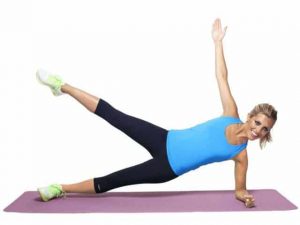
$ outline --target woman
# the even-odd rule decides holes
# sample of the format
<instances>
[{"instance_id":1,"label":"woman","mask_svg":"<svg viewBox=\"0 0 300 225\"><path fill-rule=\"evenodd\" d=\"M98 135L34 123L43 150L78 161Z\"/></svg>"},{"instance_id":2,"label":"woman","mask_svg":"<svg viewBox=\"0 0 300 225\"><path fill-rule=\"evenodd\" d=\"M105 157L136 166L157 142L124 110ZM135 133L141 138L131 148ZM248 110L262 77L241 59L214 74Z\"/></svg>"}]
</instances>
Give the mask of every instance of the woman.
<instances>
[{"instance_id":1,"label":"woman","mask_svg":"<svg viewBox=\"0 0 300 225\"><path fill-rule=\"evenodd\" d=\"M222 41L226 32L226 26L223 31L220 19L216 19L213 24L212 35L215 46L215 56L216 76L223 108L223 115L185 130L166 130L150 123L123 113L114 108L107 102L68 84L63 82L61 78L41 70L37 72L38 79L44 84L50 87L54 95L68 94L74 98L90 111L96 114L146 148L153 158L141 164L115 172L106 176L87 180L79 183L65 185L55 184L38 189L43 201L47 201L56 197L60 197L66 193L102 193L123 186L144 183L159 183L169 181L189 171L206 164L232 159L235 163L235 197L244 202L246 207L254 207L254 197L247 192L246 185L246 176L248 161L246 148L248 140L260 140L261 147L267 142L271 140L270 132L277 119L277 112L270 104L259 104L248 115L247 121L243 123L239 118L238 109L229 87L227 75L227 70L223 52Z\"/></svg>"}]
</instances>

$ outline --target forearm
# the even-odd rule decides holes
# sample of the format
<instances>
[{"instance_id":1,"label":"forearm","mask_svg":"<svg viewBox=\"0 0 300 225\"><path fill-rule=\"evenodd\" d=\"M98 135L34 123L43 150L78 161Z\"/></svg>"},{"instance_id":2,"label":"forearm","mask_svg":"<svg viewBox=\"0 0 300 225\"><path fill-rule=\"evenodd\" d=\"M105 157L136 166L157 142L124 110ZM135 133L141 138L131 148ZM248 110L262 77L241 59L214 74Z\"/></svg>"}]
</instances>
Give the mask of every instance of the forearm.
<instances>
[{"instance_id":1,"label":"forearm","mask_svg":"<svg viewBox=\"0 0 300 225\"><path fill-rule=\"evenodd\" d=\"M215 68L216 76L225 76L226 79L227 77L227 69L224 54L223 49L223 45L222 41L216 41L215 43L214 41L215 47Z\"/></svg>"},{"instance_id":2,"label":"forearm","mask_svg":"<svg viewBox=\"0 0 300 225\"><path fill-rule=\"evenodd\" d=\"M248 165L248 160L245 158L244 160L235 162L235 194L236 198L243 201L245 200L244 196L249 194L247 190L246 184L246 180Z\"/></svg>"}]
</instances>

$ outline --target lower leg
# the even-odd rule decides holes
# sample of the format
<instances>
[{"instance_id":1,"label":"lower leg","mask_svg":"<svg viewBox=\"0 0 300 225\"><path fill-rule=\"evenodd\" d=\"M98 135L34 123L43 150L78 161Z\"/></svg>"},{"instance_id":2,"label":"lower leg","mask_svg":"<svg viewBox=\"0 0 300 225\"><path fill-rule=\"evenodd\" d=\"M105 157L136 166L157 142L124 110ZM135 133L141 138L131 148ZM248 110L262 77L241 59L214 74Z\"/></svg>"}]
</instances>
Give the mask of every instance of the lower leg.
<instances>
[{"instance_id":1,"label":"lower leg","mask_svg":"<svg viewBox=\"0 0 300 225\"><path fill-rule=\"evenodd\" d=\"M61 86L61 90L62 92L70 95L84 106L90 111L94 113L97 107L99 100L99 98L92 95L84 91L74 87L68 84L65 84Z\"/></svg>"},{"instance_id":2,"label":"lower leg","mask_svg":"<svg viewBox=\"0 0 300 225\"><path fill-rule=\"evenodd\" d=\"M164 158L154 158L140 164L127 168L121 170L102 177L94 178L94 189L96 193L102 193L118 188L130 185L152 183L162 183L173 179L177 177L172 170L169 165L167 158Z\"/></svg>"},{"instance_id":3,"label":"lower leg","mask_svg":"<svg viewBox=\"0 0 300 225\"><path fill-rule=\"evenodd\" d=\"M61 185L62 187L63 192L68 193L95 193L94 187L94 183L93 179L91 179L78 183L65 185Z\"/></svg>"}]
</instances>

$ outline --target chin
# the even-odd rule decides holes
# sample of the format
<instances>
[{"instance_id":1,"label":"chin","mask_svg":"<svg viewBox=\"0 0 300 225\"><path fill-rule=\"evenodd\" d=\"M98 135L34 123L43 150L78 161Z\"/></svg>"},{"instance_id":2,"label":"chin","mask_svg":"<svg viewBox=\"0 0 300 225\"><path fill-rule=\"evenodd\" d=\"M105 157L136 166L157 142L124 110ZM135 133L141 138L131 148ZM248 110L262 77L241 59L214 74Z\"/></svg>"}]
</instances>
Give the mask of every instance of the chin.
<instances>
[{"instance_id":1,"label":"chin","mask_svg":"<svg viewBox=\"0 0 300 225\"><path fill-rule=\"evenodd\" d=\"M251 138L248 140L253 141L255 141L259 139L257 138Z\"/></svg>"}]
</instances>

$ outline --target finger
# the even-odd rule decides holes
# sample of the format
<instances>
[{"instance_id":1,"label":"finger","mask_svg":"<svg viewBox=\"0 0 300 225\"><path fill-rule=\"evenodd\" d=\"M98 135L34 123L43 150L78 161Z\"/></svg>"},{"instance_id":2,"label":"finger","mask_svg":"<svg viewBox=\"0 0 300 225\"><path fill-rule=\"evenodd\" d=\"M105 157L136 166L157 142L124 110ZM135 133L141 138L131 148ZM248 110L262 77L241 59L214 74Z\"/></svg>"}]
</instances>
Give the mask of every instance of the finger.
<instances>
[{"instance_id":1,"label":"finger","mask_svg":"<svg viewBox=\"0 0 300 225\"><path fill-rule=\"evenodd\" d=\"M249 202L247 201L245 203L245 205L248 209L249 205Z\"/></svg>"},{"instance_id":2,"label":"finger","mask_svg":"<svg viewBox=\"0 0 300 225\"><path fill-rule=\"evenodd\" d=\"M222 29L221 21L222 20L218 19L219 29Z\"/></svg>"},{"instance_id":3,"label":"finger","mask_svg":"<svg viewBox=\"0 0 300 225\"><path fill-rule=\"evenodd\" d=\"M246 203L245 204L247 208L250 208L255 206L254 202L250 201L246 201Z\"/></svg>"},{"instance_id":4,"label":"finger","mask_svg":"<svg viewBox=\"0 0 300 225\"><path fill-rule=\"evenodd\" d=\"M250 204L245 207L250 208L251 208L255 206L254 204Z\"/></svg>"},{"instance_id":5,"label":"finger","mask_svg":"<svg viewBox=\"0 0 300 225\"><path fill-rule=\"evenodd\" d=\"M253 202L254 204L254 199L252 198L248 198L247 197L246 202Z\"/></svg>"},{"instance_id":6,"label":"finger","mask_svg":"<svg viewBox=\"0 0 300 225\"><path fill-rule=\"evenodd\" d=\"M251 196L244 196L245 199L253 199L253 197Z\"/></svg>"},{"instance_id":7,"label":"finger","mask_svg":"<svg viewBox=\"0 0 300 225\"><path fill-rule=\"evenodd\" d=\"M247 198L245 201L246 204L254 203L254 199L252 198Z\"/></svg>"},{"instance_id":8,"label":"finger","mask_svg":"<svg viewBox=\"0 0 300 225\"><path fill-rule=\"evenodd\" d=\"M214 22L214 29L217 29L218 27L218 23L217 18Z\"/></svg>"},{"instance_id":9,"label":"finger","mask_svg":"<svg viewBox=\"0 0 300 225\"><path fill-rule=\"evenodd\" d=\"M250 202L252 203L248 206L250 207L254 207L255 206L254 202Z\"/></svg>"}]
</instances>

